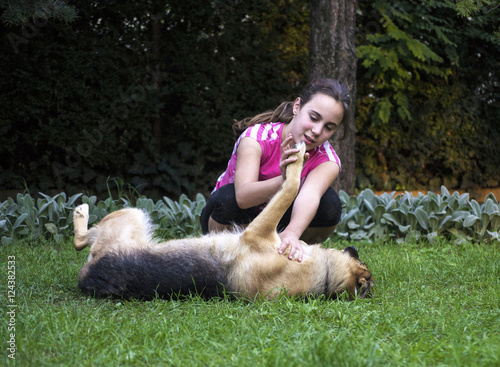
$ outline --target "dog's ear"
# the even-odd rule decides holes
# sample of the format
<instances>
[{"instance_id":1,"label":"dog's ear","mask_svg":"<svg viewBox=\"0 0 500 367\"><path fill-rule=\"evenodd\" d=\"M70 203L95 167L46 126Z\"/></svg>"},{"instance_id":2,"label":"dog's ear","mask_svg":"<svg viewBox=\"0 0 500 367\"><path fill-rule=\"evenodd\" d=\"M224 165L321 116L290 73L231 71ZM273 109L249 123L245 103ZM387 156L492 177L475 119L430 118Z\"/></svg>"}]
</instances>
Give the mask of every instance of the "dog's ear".
<instances>
[{"instance_id":1,"label":"dog's ear","mask_svg":"<svg viewBox=\"0 0 500 367\"><path fill-rule=\"evenodd\" d=\"M348 247L345 247L343 251L349 254L351 257L359 260L359 256L356 247L352 246Z\"/></svg>"}]
</instances>

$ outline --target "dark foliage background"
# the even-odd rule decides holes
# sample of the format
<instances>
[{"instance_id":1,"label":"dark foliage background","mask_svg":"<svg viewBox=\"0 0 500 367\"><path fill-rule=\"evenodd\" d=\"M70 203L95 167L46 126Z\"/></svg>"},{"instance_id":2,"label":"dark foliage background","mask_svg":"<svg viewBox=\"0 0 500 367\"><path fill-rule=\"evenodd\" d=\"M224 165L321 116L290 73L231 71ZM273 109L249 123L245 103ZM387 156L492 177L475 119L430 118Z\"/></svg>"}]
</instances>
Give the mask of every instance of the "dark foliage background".
<instances>
[{"instance_id":1,"label":"dark foliage background","mask_svg":"<svg viewBox=\"0 0 500 367\"><path fill-rule=\"evenodd\" d=\"M54 14L46 19L41 15L14 22L6 20L7 8L2 1L3 21L0 25L0 107L0 190L28 188L32 193L56 191L107 194L107 186L120 182L133 185L139 192L156 197L210 192L218 176L224 169L233 146L232 119L240 119L277 106L281 101L293 99L307 81L307 44L309 36L308 4L294 1L152 1L65 2L77 12L77 17ZM431 2L409 1L392 2L360 0L358 4L358 84L356 113L357 139L357 189L437 189L442 184L451 189L499 185L500 175L498 80L500 53L494 34L498 27L498 9L484 7L468 19L458 15L452 1Z\"/></svg>"}]
</instances>

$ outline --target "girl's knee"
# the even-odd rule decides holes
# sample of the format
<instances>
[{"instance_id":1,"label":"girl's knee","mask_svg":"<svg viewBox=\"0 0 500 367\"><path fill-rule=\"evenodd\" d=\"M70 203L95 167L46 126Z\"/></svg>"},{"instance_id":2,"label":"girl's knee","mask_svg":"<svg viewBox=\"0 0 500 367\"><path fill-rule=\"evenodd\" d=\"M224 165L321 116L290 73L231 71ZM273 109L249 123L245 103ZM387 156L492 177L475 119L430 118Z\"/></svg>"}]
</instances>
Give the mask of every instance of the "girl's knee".
<instances>
[{"instance_id":1,"label":"girl's knee","mask_svg":"<svg viewBox=\"0 0 500 367\"><path fill-rule=\"evenodd\" d=\"M208 233L211 227L215 228L219 225L227 227L227 226L238 225L245 225L251 222L254 217L255 212L255 208L243 209L239 208L236 199L234 184L229 184L221 187L211 195L207 201L207 205L202 214L202 225L203 233Z\"/></svg>"},{"instance_id":2,"label":"girl's knee","mask_svg":"<svg viewBox=\"0 0 500 367\"><path fill-rule=\"evenodd\" d=\"M331 227L336 226L340 222L342 210L342 205L339 197L335 190L330 187L326 192L322 198L315 217L311 226L314 227Z\"/></svg>"}]
</instances>

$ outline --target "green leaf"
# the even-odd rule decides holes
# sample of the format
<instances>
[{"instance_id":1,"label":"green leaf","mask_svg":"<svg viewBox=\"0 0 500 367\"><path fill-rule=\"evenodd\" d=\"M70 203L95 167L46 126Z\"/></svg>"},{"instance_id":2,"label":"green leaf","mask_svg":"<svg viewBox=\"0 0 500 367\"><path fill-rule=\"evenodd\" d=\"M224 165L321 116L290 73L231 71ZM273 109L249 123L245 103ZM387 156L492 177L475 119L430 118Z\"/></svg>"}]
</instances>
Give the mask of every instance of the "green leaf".
<instances>
[{"instance_id":1,"label":"green leaf","mask_svg":"<svg viewBox=\"0 0 500 367\"><path fill-rule=\"evenodd\" d=\"M484 203L484 210L487 214L491 215L499 212L499 206L490 198L488 198Z\"/></svg>"},{"instance_id":2,"label":"green leaf","mask_svg":"<svg viewBox=\"0 0 500 367\"><path fill-rule=\"evenodd\" d=\"M363 202L364 204L372 215L373 214L375 213L373 206L369 200L368 199L364 199Z\"/></svg>"},{"instance_id":3,"label":"green leaf","mask_svg":"<svg viewBox=\"0 0 500 367\"><path fill-rule=\"evenodd\" d=\"M437 233L439 229L439 219L434 215L430 215L429 217L429 221L430 229L432 233Z\"/></svg>"},{"instance_id":4,"label":"green leaf","mask_svg":"<svg viewBox=\"0 0 500 367\"><path fill-rule=\"evenodd\" d=\"M450 193L449 192L445 186L441 186L441 195L444 197L450 197Z\"/></svg>"},{"instance_id":5,"label":"green leaf","mask_svg":"<svg viewBox=\"0 0 500 367\"><path fill-rule=\"evenodd\" d=\"M345 220L348 221L352 218L359 214L359 210L357 207L352 209L346 214Z\"/></svg>"},{"instance_id":6,"label":"green leaf","mask_svg":"<svg viewBox=\"0 0 500 367\"><path fill-rule=\"evenodd\" d=\"M75 203L77 199L81 197L84 194L78 193L80 194L76 194L70 197L65 205L68 208L73 208L75 207Z\"/></svg>"},{"instance_id":7,"label":"green leaf","mask_svg":"<svg viewBox=\"0 0 500 367\"><path fill-rule=\"evenodd\" d=\"M376 240L381 240L386 238L387 236L387 227L385 226L379 225L375 225L369 230L368 235L369 238L373 237Z\"/></svg>"},{"instance_id":8,"label":"green leaf","mask_svg":"<svg viewBox=\"0 0 500 367\"><path fill-rule=\"evenodd\" d=\"M491 229L496 232L498 232L500 229L500 213L496 213L491 215L491 222L490 220Z\"/></svg>"},{"instance_id":9,"label":"green leaf","mask_svg":"<svg viewBox=\"0 0 500 367\"><path fill-rule=\"evenodd\" d=\"M146 209L148 213L152 213L154 211L155 207L153 200L149 199L146 204Z\"/></svg>"},{"instance_id":10,"label":"green leaf","mask_svg":"<svg viewBox=\"0 0 500 367\"><path fill-rule=\"evenodd\" d=\"M410 225L412 230L416 230L417 228L418 220L414 212L408 212L407 216L408 222Z\"/></svg>"},{"instance_id":11,"label":"green leaf","mask_svg":"<svg viewBox=\"0 0 500 367\"><path fill-rule=\"evenodd\" d=\"M402 226L404 225L398 225L398 228L401 234L403 235L407 233L411 227L410 225Z\"/></svg>"},{"instance_id":12,"label":"green leaf","mask_svg":"<svg viewBox=\"0 0 500 367\"><path fill-rule=\"evenodd\" d=\"M397 220L392 214L388 213L384 213L383 215L383 219L384 219L388 222L393 224L399 226L400 224Z\"/></svg>"},{"instance_id":13,"label":"green leaf","mask_svg":"<svg viewBox=\"0 0 500 367\"><path fill-rule=\"evenodd\" d=\"M11 215L15 215L15 214L18 210L19 209L19 205L15 203L12 203L7 209L5 213L5 216Z\"/></svg>"},{"instance_id":14,"label":"green leaf","mask_svg":"<svg viewBox=\"0 0 500 367\"><path fill-rule=\"evenodd\" d=\"M54 235L58 234L59 231L58 230L57 226L53 223L47 223L46 222L45 227L48 231L50 233Z\"/></svg>"},{"instance_id":15,"label":"green leaf","mask_svg":"<svg viewBox=\"0 0 500 367\"><path fill-rule=\"evenodd\" d=\"M472 214L465 217L463 224L464 227L470 227L474 225L479 219L476 215L472 215Z\"/></svg>"},{"instance_id":16,"label":"green leaf","mask_svg":"<svg viewBox=\"0 0 500 367\"><path fill-rule=\"evenodd\" d=\"M26 210L26 212L31 212L33 209L35 204L33 198L28 194L24 195L23 206Z\"/></svg>"},{"instance_id":17,"label":"green leaf","mask_svg":"<svg viewBox=\"0 0 500 367\"><path fill-rule=\"evenodd\" d=\"M478 217L482 216L481 215L481 210L480 206L477 201L473 199L470 204L472 209L473 209L474 214Z\"/></svg>"},{"instance_id":18,"label":"green leaf","mask_svg":"<svg viewBox=\"0 0 500 367\"><path fill-rule=\"evenodd\" d=\"M388 123L391 115L391 111L393 107L392 103L388 100L390 99L383 97L380 101L377 105L376 105L374 114L381 123L386 124Z\"/></svg>"},{"instance_id":19,"label":"green leaf","mask_svg":"<svg viewBox=\"0 0 500 367\"><path fill-rule=\"evenodd\" d=\"M385 209L383 205L377 205L375 208L373 217L375 222L379 224L385 212Z\"/></svg>"},{"instance_id":20,"label":"green leaf","mask_svg":"<svg viewBox=\"0 0 500 367\"><path fill-rule=\"evenodd\" d=\"M350 209L357 208L358 204L358 199L357 201L356 197L351 196L349 199L347 208L348 210Z\"/></svg>"},{"instance_id":21,"label":"green leaf","mask_svg":"<svg viewBox=\"0 0 500 367\"><path fill-rule=\"evenodd\" d=\"M359 230L355 232L350 236L352 240L358 240L356 241L364 240L368 240L368 235L366 231L362 230Z\"/></svg>"},{"instance_id":22,"label":"green leaf","mask_svg":"<svg viewBox=\"0 0 500 367\"><path fill-rule=\"evenodd\" d=\"M427 213L420 207L418 207L415 211L416 219L417 217L418 222L422 228L428 230L429 228L429 217Z\"/></svg>"},{"instance_id":23,"label":"green leaf","mask_svg":"<svg viewBox=\"0 0 500 367\"><path fill-rule=\"evenodd\" d=\"M397 203L396 200L393 199L389 201L385 206L385 210L388 212L389 212L397 207Z\"/></svg>"},{"instance_id":24,"label":"green leaf","mask_svg":"<svg viewBox=\"0 0 500 367\"><path fill-rule=\"evenodd\" d=\"M350 197L345 191L341 190L339 192L339 197L341 201L343 207L347 207L348 203L350 199Z\"/></svg>"},{"instance_id":25,"label":"green leaf","mask_svg":"<svg viewBox=\"0 0 500 367\"><path fill-rule=\"evenodd\" d=\"M456 196L452 196L448 198L448 207L451 212L450 214L453 214L453 211L455 211L459 209L459 202L457 197Z\"/></svg>"},{"instance_id":26,"label":"green leaf","mask_svg":"<svg viewBox=\"0 0 500 367\"><path fill-rule=\"evenodd\" d=\"M38 213L39 215L49 208L52 203L53 202L47 202L45 203L39 208Z\"/></svg>"},{"instance_id":27,"label":"green leaf","mask_svg":"<svg viewBox=\"0 0 500 367\"><path fill-rule=\"evenodd\" d=\"M361 226L354 221L355 220L351 220L347 222L347 225L349 229L356 229L360 227Z\"/></svg>"},{"instance_id":28,"label":"green leaf","mask_svg":"<svg viewBox=\"0 0 500 367\"><path fill-rule=\"evenodd\" d=\"M89 209L92 209L94 207L97 200L97 197L95 196L87 197L89 196L83 196L82 199L82 203L85 203L89 205Z\"/></svg>"},{"instance_id":29,"label":"green leaf","mask_svg":"<svg viewBox=\"0 0 500 367\"><path fill-rule=\"evenodd\" d=\"M488 235L494 239L498 240L499 242L500 240L500 233L496 231L487 231Z\"/></svg>"},{"instance_id":30,"label":"green leaf","mask_svg":"<svg viewBox=\"0 0 500 367\"><path fill-rule=\"evenodd\" d=\"M365 230L369 230L370 229L374 226L377 225L373 222L370 223L366 222L365 223L363 227Z\"/></svg>"},{"instance_id":31,"label":"green leaf","mask_svg":"<svg viewBox=\"0 0 500 367\"><path fill-rule=\"evenodd\" d=\"M1 239L1 244L4 245L8 245L12 244L13 240L11 237L3 236Z\"/></svg>"},{"instance_id":32,"label":"green leaf","mask_svg":"<svg viewBox=\"0 0 500 367\"><path fill-rule=\"evenodd\" d=\"M21 226L21 225L25 220L28 216L30 214L26 213L23 213L17 218L13 226L13 228L14 230Z\"/></svg>"},{"instance_id":33,"label":"green leaf","mask_svg":"<svg viewBox=\"0 0 500 367\"><path fill-rule=\"evenodd\" d=\"M491 200L494 204L498 205L499 203L492 192L490 192L485 198L485 202L489 200Z\"/></svg>"},{"instance_id":34,"label":"green leaf","mask_svg":"<svg viewBox=\"0 0 500 367\"><path fill-rule=\"evenodd\" d=\"M449 227L455 223L459 222L457 221L453 221L452 217L451 215L447 215L442 221L440 225L441 226L441 230L443 230Z\"/></svg>"}]
</instances>

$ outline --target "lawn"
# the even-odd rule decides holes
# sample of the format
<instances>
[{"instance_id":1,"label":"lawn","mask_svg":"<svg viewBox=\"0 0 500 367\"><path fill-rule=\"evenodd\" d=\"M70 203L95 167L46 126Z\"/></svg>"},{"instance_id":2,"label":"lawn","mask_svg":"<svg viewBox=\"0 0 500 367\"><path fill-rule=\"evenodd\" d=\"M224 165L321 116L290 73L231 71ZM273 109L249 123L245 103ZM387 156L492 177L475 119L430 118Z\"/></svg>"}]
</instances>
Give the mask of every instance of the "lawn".
<instances>
[{"instance_id":1,"label":"lawn","mask_svg":"<svg viewBox=\"0 0 500 367\"><path fill-rule=\"evenodd\" d=\"M355 243L362 259L373 272L376 282L376 295L372 299L349 302L319 299L297 300L284 296L272 302L221 299L205 301L195 296L185 300L156 300L147 302L94 299L82 296L77 285L78 270L85 262L88 250L76 254L69 241L62 249L49 242L23 242L0 247L1 271L4 317L1 325L2 349L0 361L12 364L11 354L18 366L109 366L353 366L500 366L500 247L498 243L457 245L444 241L432 244ZM9 279L8 267L13 265L11 256L15 256L15 303L8 301ZM15 348L9 352L10 333L15 333ZM341 249L343 244L330 244ZM16 313L5 314L13 309Z\"/></svg>"}]
</instances>

